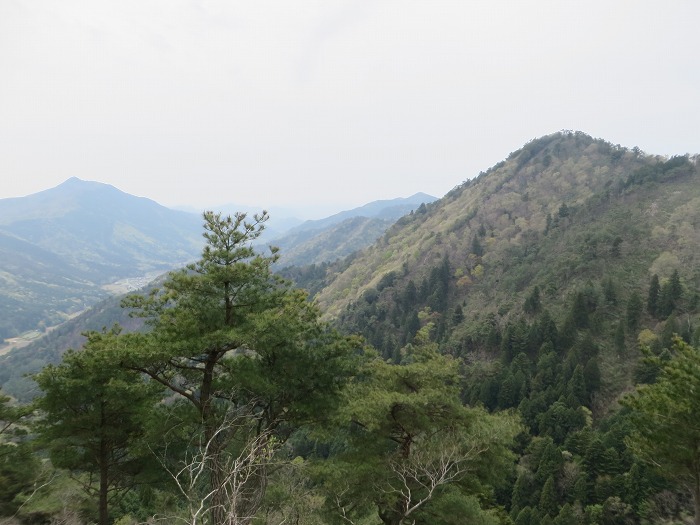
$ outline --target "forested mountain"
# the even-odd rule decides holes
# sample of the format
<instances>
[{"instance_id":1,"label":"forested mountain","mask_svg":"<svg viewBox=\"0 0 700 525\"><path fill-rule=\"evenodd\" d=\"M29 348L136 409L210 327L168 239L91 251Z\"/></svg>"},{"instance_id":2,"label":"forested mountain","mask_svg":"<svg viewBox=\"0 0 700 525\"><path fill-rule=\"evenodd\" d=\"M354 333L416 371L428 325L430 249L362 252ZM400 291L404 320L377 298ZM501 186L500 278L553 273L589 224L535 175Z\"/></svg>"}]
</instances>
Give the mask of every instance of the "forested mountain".
<instances>
[{"instance_id":1,"label":"forested mountain","mask_svg":"<svg viewBox=\"0 0 700 525\"><path fill-rule=\"evenodd\" d=\"M318 292L315 298L325 315L349 332L360 333L391 362L401 366L416 335L427 332L442 352L462 362L463 401L484 406L493 411L517 410L529 430L518 465L501 500L516 523L659 523L679 517L693 484L671 486L643 461L633 425L648 425L655 419L647 414L642 423L618 402L637 385L665 379L664 364L679 351L675 345L700 345L700 175L697 156L658 157L591 138L583 133L562 132L535 140L474 179L459 185L442 199L398 221L373 247L339 264L297 271L292 277ZM646 459L653 458L666 437L649 432ZM673 479L679 479L678 465L684 445L677 445L678 456L666 453ZM673 407L680 399L665 393L655 402Z\"/></svg>"},{"instance_id":2,"label":"forested mountain","mask_svg":"<svg viewBox=\"0 0 700 525\"><path fill-rule=\"evenodd\" d=\"M272 243L282 250L278 267L301 267L313 264L321 264L338 260L369 246L387 230L394 223L396 219L382 219L357 216L338 223L329 225L321 229L305 230L287 234Z\"/></svg>"},{"instance_id":3,"label":"forested mountain","mask_svg":"<svg viewBox=\"0 0 700 525\"><path fill-rule=\"evenodd\" d=\"M437 199L421 192L409 197L374 201L363 206L338 213L323 219L305 221L271 242L281 249L281 257L278 266L302 266L335 261L369 246L400 218L416 209L422 204L433 202Z\"/></svg>"},{"instance_id":4,"label":"forested mountain","mask_svg":"<svg viewBox=\"0 0 700 525\"><path fill-rule=\"evenodd\" d=\"M626 303L636 294L646 301L647 290L653 274L666 283L677 270L691 307L700 279L697 262L700 258L700 190L696 157L682 156L666 159L616 146L578 133L558 133L533 141L481 175L453 189L444 198L398 221L375 245L348 263L329 267L316 299L324 312L347 326L361 329L378 348L391 348L410 340L415 331L417 316L436 320L438 340L456 354L483 349L478 336L493 326L503 328L522 319L529 320L546 309L557 323L565 321L577 295L585 295L589 314L607 323L623 316ZM640 323L653 323L655 317L640 317Z\"/></svg>"},{"instance_id":5,"label":"forested mountain","mask_svg":"<svg viewBox=\"0 0 700 525\"><path fill-rule=\"evenodd\" d=\"M202 248L201 217L168 209L150 200L126 194L109 185L72 178L57 187L24 197L0 200L0 307L5 314L0 322L0 338L10 337L26 330L59 323L70 314L80 311L109 295L102 287L120 279L140 277L178 267L196 258Z\"/></svg>"},{"instance_id":6,"label":"forested mountain","mask_svg":"<svg viewBox=\"0 0 700 525\"><path fill-rule=\"evenodd\" d=\"M424 193L417 193L409 197L386 200L378 200L350 210L346 210L322 219L306 221L299 225L291 229L288 233L294 234L314 230L322 230L330 226L335 225L352 218L361 217L391 220L396 220L412 211L421 205L433 202L438 199Z\"/></svg>"},{"instance_id":7,"label":"forested mountain","mask_svg":"<svg viewBox=\"0 0 700 525\"><path fill-rule=\"evenodd\" d=\"M700 405L700 174L697 156L658 157L574 132L560 132L530 142L487 171L398 220L374 245L337 262L286 269L280 272L311 291L315 304L271 272L277 255L250 248L261 229L237 219L205 215L208 247L191 270L173 273L154 291L130 297L124 304L150 322L151 331L126 333L115 330L92 332L83 351L67 353L60 365L47 367L37 378L44 418L34 427L56 470L52 481L28 505L22 503L41 477L30 439L19 433L0 464L1 511L28 524L61 515L56 493L83 506L79 519L133 525L155 518L196 523L206 514L209 523L414 525L623 525L700 523L700 433L695 422ZM20 414L0 401L0 418L21 432ZM98 455L106 446L117 462ZM83 483L70 484L66 470Z\"/></svg>"}]
</instances>

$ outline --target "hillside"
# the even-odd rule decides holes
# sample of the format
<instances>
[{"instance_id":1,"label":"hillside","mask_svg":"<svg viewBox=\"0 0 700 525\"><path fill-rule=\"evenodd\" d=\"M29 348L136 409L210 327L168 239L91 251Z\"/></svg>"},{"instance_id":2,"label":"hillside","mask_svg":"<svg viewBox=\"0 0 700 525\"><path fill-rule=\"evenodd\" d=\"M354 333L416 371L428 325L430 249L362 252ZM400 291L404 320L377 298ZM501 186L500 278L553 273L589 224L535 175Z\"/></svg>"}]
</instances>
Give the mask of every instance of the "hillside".
<instances>
[{"instance_id":1,"label":"hillside","mask_svg":"<svg viewBox=\"0 0 700 525\"><path fill-rule=\"evenodd\" d=\"M61 255L11 236L4 246L8 247L8 255L5 259L7 271L25 289L33 286L35 301L15 310L16 315L6 317L19 327L25 319L33 319L42 314L48 319L41 326L62 322L59 326L26 345L0 356L0 388L23 402L32 399L34 385L24 375L38 372L46 364L57 363L65 350L80 347L85 340L81 333L90 330L100 330L118 323L128 330L140 326L119 307L120 297L107 297L107 291L125 292L120 286L100 286L87 280L79 281L75 266ZM425 194L417 194L412 197L375 201L361 207L344 211L322 220L308 221L301 227L273 242L281 247L282 258L278 266L286 266L285 272L300 271L289 266L337 260L366 247L379 237L402 215L419 206L423 201L430 202L436 199ZM104 193L117 197L123 211L137 203L159 206L150 201L129 196L109 186L72 179L59 187L18 202L6 203L4 218L12 227L19 216L38 221L41 215L36 209L41 206L65 210L75 206L83 199L88 216L95 207L89 203L90 198L105 199ZM66 300L80 301L78 310L88 307L83 313L66 321L64 310ZM133 223L134 228L154 228L157 222L156 217L149 221L147 213L134 213L133 221L147 220ZM102 241L87 233L75 249L91 250L89 239L96 243ZM163 246L170 242L177 248L183 241L175 238L163 227L164 242L155 246ZM72 235L73 228L59 223L62 234ZM122 249L111 243L108 247L120 255ZM149 281L131 279L139 288ZM45 281L33 283L37 274L44 275ZM50 290L59 297L52 302L48 296ZM201 239L201 221L197 218L197 232ZM124 261L120 271L127 271L129 261ZM17 306L8 303L8 311ZM77 282L83 282L82 289L77 286ZM185 214L188 219L196 215ZM9 265L16 258L17 264Z\"/></svg>"},{"instance_id":2,"label":"hillside","mask_svg":"<svg viewBox=\"0 0 700 525\"><path fill-rule=\"evenodd\" d=\"M80 311L108 295L103 286L125 278L135 278L168 270L195 259L201 248L201 219L197 216L168 209L148 199L128 195L109 185L72 178L58 186L26 197L0 200L0 253L3 262L0 268L0 306L6 314L0 323L0 338L10 337L24 331L53 325L65 320L67 315Z\"/></svg>"},{"instance_id":3,"label":"hillside","mask_svg":"<svg viewBox=\"0 0 700 525\"><path fill-rule=\"evenodd\" d=\"M700 276L697 269L700 258L700 184L696 157L661 158L610 144L578 133L559 133L534 140L480 176L455 188L446 197L398 221L378 242L347 265L330 266L316 299L321 309L347 329L365 334L372 343L389 357L410 340L420 326L430 321L435 324L434 337L445 351L468 358L499 355L501 338L512 326L530 327L545 310L561 329L570 330L570 313L578 296L584 296L593 329L583 331L605 350L600 355L610 363L619 358L612 343L619 324L625 321L630 300L646 302L650 280L656 274L663 284L677 271L685 291L681 313L685 323L693 324ZM627 330L624 347L631 352L636 347L637 334L646 327L659 334L667 317L640 312L639 324ZM623 378L608 377L611 397L631 383L630 368L605 370L628 375Z\"/></svg>"},{"instance_id":4,"label":"hillside","mask_svg":"<svg viewBox=\"0 0 700 525\"><path fill-rule=\"evenodd\" d=\"M299 225L289 230L288 234L295 234L301 232L316 230L322 230L352 218L361 217L382 219L389 220L396 220L414 210L422 204L434 202L437 198L423 193L417 193L409 197L374 201L354 209L343 211L322 219L306 221Z\"/></svg>"},{"instance_id":5,"label":"hillside","mask_svg":"<svg viewBox=\"0 0 700 525\"><path fill-rule=\"evenodd\" d=\"M470 406L483 406L493 413L516 412L526 427L516 447L517 466L493 496L516 524L688 523L693 513L687 486L675 471L658 469L657 450L664 437L649 433L650 453L638 450L639 428L665 419L636 413L630 408L628 395L640 386L679 379L665 374L666 363L674 363L685 343L700 349L700 173L697 156L660 157L594 139L582 133L562 132L534 140L473 180L461 184L442 199L400 220L372 247L340 263L309 268L294 275L295 279L317 292L315 298L322 311L345 331L363 334L388 362L409 367L414 347L424 344L426 336L446 355L455 358L460 365L462 400ZM693 445L677 445L669 435L672 456L692 453ZM697 367L696 349L689 354Z\"/></svg>"},{"instance_id":6,"label":"hillside","mask_svg":"<svg viewBox=\"0 0 700 525\"><path fill-rule=\"evenodd\" d=\"M422 204L433 202L436 198L424 193L418 193L409 197L374 201L358 208L343 211L323 219L306 221L276 238L272 243L281 249L279 267L302 266L335 261L371 245L393 224L400 218L416 209Z\"/></svg>"}]
</instances>

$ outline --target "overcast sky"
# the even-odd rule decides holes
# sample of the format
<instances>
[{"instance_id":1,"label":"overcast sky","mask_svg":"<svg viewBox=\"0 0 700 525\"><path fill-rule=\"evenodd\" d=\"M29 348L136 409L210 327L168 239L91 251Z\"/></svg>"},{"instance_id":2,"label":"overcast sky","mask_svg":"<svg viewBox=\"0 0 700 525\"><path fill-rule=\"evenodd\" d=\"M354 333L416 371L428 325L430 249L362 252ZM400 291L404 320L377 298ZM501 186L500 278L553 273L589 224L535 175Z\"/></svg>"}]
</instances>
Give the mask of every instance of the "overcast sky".
<instances>
[{"instance_id":1,"label":"overcast sky","mask_svg":"<svg viewBox=\"0 0 700 525\"><path fill-rule=\"evenodd\" d=\"M202 208L230 202L272 208L294 208L306 219L380 199L406 196L421 191L440 197L456 185L495 164L533 138L564 129L580 130L611 142L667 155L700 152L700 1L575 1L248 0L112 0L0 0L0 198L22 196L52 187L73 176L113 184L122 190L167 204Z\"/></svg>"}]
</instances>

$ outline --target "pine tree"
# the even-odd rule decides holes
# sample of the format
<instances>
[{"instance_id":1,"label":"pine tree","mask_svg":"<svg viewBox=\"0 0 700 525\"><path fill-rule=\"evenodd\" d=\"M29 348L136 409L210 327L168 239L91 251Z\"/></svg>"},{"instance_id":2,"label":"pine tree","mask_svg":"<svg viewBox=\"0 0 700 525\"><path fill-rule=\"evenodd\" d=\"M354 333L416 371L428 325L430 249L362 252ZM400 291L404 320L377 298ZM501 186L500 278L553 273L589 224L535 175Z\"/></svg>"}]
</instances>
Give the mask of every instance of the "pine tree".
<instances>
[{"instance_id":1,"label":"pine tree","mask_svg":"<svg viewBox=\"0 0 700 525\"><path fill-rule=\"evenodd\" d=\"M527 470L522 470L519 474L513 487L511 499L511 509L515 511L516 515L520 513L522 509L526 508L533 503L533 479L531 474Z\"/></svg>"},{"instance_id":2,"label":"pine tree","mask_svg":"<svg viewBox=\"0 0 700 525\"><path fill-rule=\"evenodd\" d=\"M144 422L160 396L159 385L145 383L141 375L119 366L119 360L112 350L119 332L115 329L109 332L89 334L87 343L81 352L68 351L59 366L49 365L34 378L44 394L37 401L37 405L46 415L39 428L40 440L47 445L53 465L77 473L86 473L84 491L96 498L100 525L109 524L109 501L116 501L136 484L139 476L150 461L151 455L143 452L139 453L138 440L144 437Z\"/></svg>"},{"instance_id":3,"label":"pine tree","mask_svg":"<svg viewBox=\"0 0 700 525\"><path fill-rule=\"evenodd\" d=\"M579 525L581 521L576 515L572 506L567 502L560 510L558 515L554 520L554 525Z\"/></svg>"},{"instance_id":4,"label":"pine tree","mask_svg":"<svg viewBox=\"0 0 700 525\"><path fill-rule=\"evenodd\" d=\"M471 253L479 257L483 256L484 251L480 241L479 240L477 236L474 236L472 240L471 247Z\"/></svg>"},{"instance_id":5,"label":"pine tree","mask_svg":"<svg viewBox=\"0 0 700 525\"><path fill-rule=\"evenodd\" d=\"M517 516L514 522L515 525L540 525L539 517L536 512L531 507L527 506L518 512Z\"/></svg>"},{"instance_id":6,"label":"pine tree","mask_svg":"<svg viewBox=\"0 0 700 525\"><path fill-rule=\"evenodd\" d=\"M626 353L625 332L624 325L622 321L617 323L614 338L614 344L616 349L618 353L623 355Z\"/></svg>"},{"instance_id":7,"label":"pine tree","mask_svg":"<svg viewBox=\"0 0 700 525\"><path fill-rule=\"evenodd\" d=\"M201 496L211 509L210 520L213 525L220 525L254 512L265 490L265 479L263 475L247 477L245 488L236 485L236 491L247 496L231 497L231 483L240 483L225 470L233 464L230 455L265 440L271 443L282 443L295 427L310 420L319 421L338 405L342 386L350 375L350 355L358 350L359 341L339 335L320 321L320 312L308 300L305 292L293 288L272 273L271 266L277 259L277 250L272 248L269 255L257 251L253 243L262 233L267 214L257 215L250 221L244 213L226 217L205 211L204 225L206 244L199 260L181 271L171 273L162 288L147 296L131 296L124 303L151 323L150 332L122 335L120 362L129 369L143 374L170 391L192 417L182 422L193 426L192 432L200 436L208 480Z\"/></svg>"}]
</instances>

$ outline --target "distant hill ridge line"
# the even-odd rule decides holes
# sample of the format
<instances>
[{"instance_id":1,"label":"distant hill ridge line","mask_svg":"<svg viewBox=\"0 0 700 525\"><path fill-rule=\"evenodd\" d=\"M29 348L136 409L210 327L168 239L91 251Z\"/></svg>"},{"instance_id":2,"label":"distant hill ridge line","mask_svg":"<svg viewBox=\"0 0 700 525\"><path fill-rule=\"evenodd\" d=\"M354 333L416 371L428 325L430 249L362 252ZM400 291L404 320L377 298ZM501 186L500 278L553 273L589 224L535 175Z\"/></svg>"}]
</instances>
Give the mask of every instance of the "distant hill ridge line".
<instances>
[{"instance_id":1,"label":"distant hill ridge line","mask_svg":"<svg viewBox=\"0 0 700 525\"><path fill-rule=\"evenodd\" d=\"M55 325L108 295L104 286L125 279L136 278L181 267L199 257L204 244L201 215L168 208L147 197L131 195L110 184L70 177L59 185L24 197L0 199L0 308L8 314L0 322L0 340L38 327ZM365 227L353 233L345 232L351 243L344 242L343 236L325 235L323 253L330 261L369 244L387 227L379 230L375 224L373 230ZM392 216L402 211L384 211L384 204L370 203L361 208ZM352 209L339 213L338 217L357 215ZM399 204L408 200L399 198L388 202Z\"/></svg>"}]
</instances>

